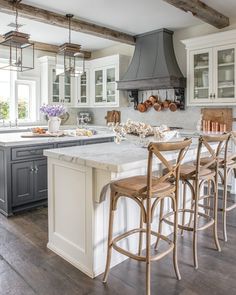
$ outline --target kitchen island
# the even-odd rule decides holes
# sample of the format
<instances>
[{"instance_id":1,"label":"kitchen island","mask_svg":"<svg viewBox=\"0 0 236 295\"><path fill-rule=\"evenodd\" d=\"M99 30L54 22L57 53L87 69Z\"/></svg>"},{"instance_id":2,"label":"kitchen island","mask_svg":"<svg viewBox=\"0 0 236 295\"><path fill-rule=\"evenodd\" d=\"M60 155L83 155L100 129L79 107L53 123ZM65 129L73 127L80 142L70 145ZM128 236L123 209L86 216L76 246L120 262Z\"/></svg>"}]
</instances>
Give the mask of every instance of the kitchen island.
<instances>
[{"instance_id":1,"label":"kitchen island","mask_svg":"<svg viewBox=\"0 0 236 295\"><path fill-rule=\"evenodd\" d=\"M49 197L48 202L49 224L49 235L48 248L55 252L92 278L100 274L104 271L106 259L109 200L109 188L107 184L114 180L139 174L146 174L147 158L148 154L146 148L143 148L131 142L122 142L121 144L107 143L97 145L74 147L52 150L45 150L44 155L48 156L48 167ZM138 227L139 219L139 211L138 206L126 198L121 200L115 215L114 233L119 234L132 228ZM126 240L119 243L133 252L137 252L137 236L128 241ZM195 158L197 146L195 141L192 145L185 158L185 162ZM126 257L114 251L112 258L112 267L125 259ZM153 169L159 172L162 168L158 160L154 161ZM167 158L171 160L176 158L176 152L167 153ZM171 229L167 225L164 229L165 233L170 233ZM171 205L168 203L166 208Z\"/></svg>"},{"instance_id":2,"label":"kitchen island","mask_svg":"<svg viewBox=\"0 0 236 295\"><path fill-rule=\"evenodd\" d=\"M43 154L44 149L49 149L82 145L88 145L96 143L101 143L113 141L113 134L109 131L98 131L98 133L90 137L84 136L43 137L24 138L25 133L5 133L0 134L0 208L0 212L7 216L20 211L47 204L47 160Z\"/></svg>"}]
</instances>

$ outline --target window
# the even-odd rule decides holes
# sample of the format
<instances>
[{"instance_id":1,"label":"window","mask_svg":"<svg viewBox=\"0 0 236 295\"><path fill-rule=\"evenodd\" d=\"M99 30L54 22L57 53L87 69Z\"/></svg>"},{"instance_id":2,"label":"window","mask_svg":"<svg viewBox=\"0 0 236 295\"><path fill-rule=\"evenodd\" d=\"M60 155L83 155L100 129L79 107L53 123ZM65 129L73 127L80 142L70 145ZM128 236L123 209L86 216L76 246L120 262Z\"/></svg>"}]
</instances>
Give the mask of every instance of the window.
<instances>
[{"instance_id":1,"label":"window","mask_svg":"<svg viewBox=\"0 0 236 295\"><path fill-rule=\"evenodd\" d=\"M33 81L26 81L18 80L16 81L15 102L15 118L16 118L21 121L35 121L36 119L35 96L35 82Z\"/></svg>"},{"instance_id":2,"label":"window","mask_svg":"<svg viewBox=\"0 0 236 295\"><path fill-rule=\"evenodd\" d=\"M36 82L31 80L16 80L17 74L14 72L0 70L0 119L12 121L18 120L21 122L31 122L36 121Z\"/></svg>"},{"instance_id":3,"label":"window","mask_svg":"<svg viewBox=\"0 0 236 295\"><path fill-rule=\"evenodd\" d=\"M11 95L10 84L10 72L6 71L0 71L0 119L5 119L3 120L9 119L10 115L10 99Z\"/></svg>"}]
</instances>

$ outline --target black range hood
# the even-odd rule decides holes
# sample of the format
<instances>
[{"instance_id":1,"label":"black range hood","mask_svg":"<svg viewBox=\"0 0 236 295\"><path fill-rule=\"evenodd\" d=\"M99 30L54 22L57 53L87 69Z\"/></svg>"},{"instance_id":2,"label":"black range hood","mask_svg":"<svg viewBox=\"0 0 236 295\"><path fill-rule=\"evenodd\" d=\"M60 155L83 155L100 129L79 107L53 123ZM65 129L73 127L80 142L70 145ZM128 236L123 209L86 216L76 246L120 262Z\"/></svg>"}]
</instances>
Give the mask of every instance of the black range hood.
<instances>
[{"instance_id":1,"label":"black range hood","mask_svg":"<svg viewBox=\"0 0 236 295\"><path fill-rule=\"evenodd\" d=\"M178 88L186 88L186 80L183 76L180 70L174 53L173 42L173 32L164 28L136 36L136 44L134 54L132 60L126 73L122 79L116 83L118 84L117 90L144 90Z\"/></svg>"}]
</instances>

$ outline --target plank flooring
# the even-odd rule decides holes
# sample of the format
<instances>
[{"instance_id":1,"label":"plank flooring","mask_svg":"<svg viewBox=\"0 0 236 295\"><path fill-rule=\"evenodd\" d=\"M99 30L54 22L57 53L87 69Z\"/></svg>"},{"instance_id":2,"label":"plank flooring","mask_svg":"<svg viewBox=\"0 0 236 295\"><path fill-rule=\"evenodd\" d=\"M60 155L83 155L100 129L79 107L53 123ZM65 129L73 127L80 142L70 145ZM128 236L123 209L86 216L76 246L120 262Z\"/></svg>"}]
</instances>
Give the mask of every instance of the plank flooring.
<instances>
[{"instance_id":1,"label":"plank flooring","mask_svg":"<svg viewBox=\"0 0 236 295\"><path fill-rule=\"evenodd\" d=\"M145 264L129 260L122 263L111 270L107 286L102 284L102 276L92 280L55 254L47 249L47 208L39 208L8 219L0 215L0 295L102 295L145 295ZM195 270L192 266L192 253L191 234L186 233L183 237L179 237L179 261L182 280L178 281L175 279L171 255L160 261L152 264L152 294L165 295L224 295L236 295L236 211L230 213L228 221L228 243L223 243L222 238L222 230L220 233L222 252L218 253L214 248L211 229L199 234L199 269Z\"/></svg>"}]
</instances>

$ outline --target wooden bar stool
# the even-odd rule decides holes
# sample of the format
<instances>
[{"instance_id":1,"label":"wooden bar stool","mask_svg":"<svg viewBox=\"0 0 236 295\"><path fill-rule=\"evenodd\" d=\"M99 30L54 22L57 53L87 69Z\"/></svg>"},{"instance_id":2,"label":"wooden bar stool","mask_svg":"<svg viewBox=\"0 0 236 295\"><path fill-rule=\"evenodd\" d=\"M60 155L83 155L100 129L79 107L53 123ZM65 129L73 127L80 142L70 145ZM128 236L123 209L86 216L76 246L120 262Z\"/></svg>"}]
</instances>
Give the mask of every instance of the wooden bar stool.
<instances>
[{"instance_id":1,"label":"wooden bar stool","mask_svg":"<svg viewBox=\"0 0 236 295\"><path fill-rule=\"evenodd\" d=\"M198 143L197 155L196 162L187 163L180 166L180 179L184 185L183 196L183 207L178 209L178 213L182 213L182 224L178 223L178 227L183 231L193 231L193 255L194 267L198 269L197 242L198 231L201 231L213 226L214 239L217 250L221 252L220 244L219 244L217 227L218 197L218 181L219 157L222 147L226 142L229 136L227 135L211 136L200 136ZM211 197L209 186L210 184L214 192L213 201L214 199L213 216L210 213L210 206L201 203L201 202L208 201ZM191 201L191 209L186 208L186 185L190 190L192 199ZM174 225L171 219L173 213L171 212L164 215L161 220L170 225ZM204 147L209 155L208 159L205 163L201 160L206 157L204 152L204 157L202 152ZM208 188L208 193L201 196L201 191L207 182ZM185 214L190 213L190 220L188 224L185 223ZM198 224L201 217L206 222L202 225ZM204 208L205 212L200 211L199 208ZM210 168L214 166L214 170ZM156 248L158 243L157 239Z\"/></svg>"},{"instance_id":2,"label":"wooden bar stool","mask_svg":"<svg viewBox=\"0 0 236 295\"><path fill-rule=\"evenodd\" d=\"M112 248L121 253L129 257L138 261L142 261L146 263L146 294L150 295L150 263L162 258L173 251L173 259L175 271L177 278L181 279L178 266L177 257L177 229L178 223L177 219L178 197L179 170L180 164L184 157L187 150L191 143L191 139L186 139L182 141L163 143L151 143L148 147L148 157L147 176L135 176L115 181L111 185L110 210L109 219L108 242L107 258L105 271L103 280L104 284L107 280L110 267ZM130 198L138 204L141 210L141 218L140 227L135 229L130 230L116 237L113 237L113 227L114 213L117 208L117 202L120 197ZM152 230L151 226L156 206L166 198L170 198L172 202L172 206L175 218L174 229L174 237L172 241L166 236ZM116 245L119 241L139 232L140 237L139 242L139 249L138 254L133 253ZM153 235L167 243L169 245L168 249L155 255L151 255L151 235ZM153 155L157 157L162 164L167 168L168 172L159 178L153 176L152 169L153 159ZM168 151L176 152L176 162L174 164L166 160L163 153ZM145 255L141 255L142 244L141 246L142 236L146 232L146 251ZM142 223L146 224L146 228L143 228Z\"/></svg>"},{"instance_id":3,"label":"wooden bar stool","mask_svg":"<svg viewBox=\"0 0 236 295\"><path fill-rule=\"evenodd\" d=\"M223 186L223 194L222 205L218 207L218 211L222 212L223 226L223 233L224 241L227 241L227 213L232 210L236 208L236 204L235 202L229 203L228 200L228 187L229 177L233 171L235 176L236 174L236 154L234 153L230 153L230 150L232 146L231 143L236 146L236 132L232 132L228 134L228 138L226 142L225 147L223 154L219 156L219 168L218 172L220 177L221 182ZM208 157L201 159L201 163L206 163L212 160ZM209 167L212 169L215 169L214 165L213 167Z\"/></svg>"}]
</instances>

